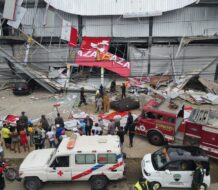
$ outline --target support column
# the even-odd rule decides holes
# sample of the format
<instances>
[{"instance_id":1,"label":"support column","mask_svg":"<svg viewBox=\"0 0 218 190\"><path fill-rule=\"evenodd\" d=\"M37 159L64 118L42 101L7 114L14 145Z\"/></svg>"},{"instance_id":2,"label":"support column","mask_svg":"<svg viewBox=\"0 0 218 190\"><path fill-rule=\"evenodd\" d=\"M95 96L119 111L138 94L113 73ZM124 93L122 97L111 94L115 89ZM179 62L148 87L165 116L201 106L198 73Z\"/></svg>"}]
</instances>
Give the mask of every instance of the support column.
<instances>
[{"instance_id":1,"label":"support column","mask_svg":"<svg viewBox=\"0 0 218 190\"><path fill-rule=\"evenodd\" d=\"M149 30L148 45L148 69L147 74L149 75L150 74L151 66L151 51L152 43L153 29L153 17L149 17Z\"/></svg>"},{"instance_id":2,"label":"support column","mask_svg":"<svg viewBox=\"0 0 218 190\"><path fill-rule=\"evenodd\" d=\"M101 67L101 83L103 87L104 85L104 69L105 68Z\"/></svg>"}]
</instances>

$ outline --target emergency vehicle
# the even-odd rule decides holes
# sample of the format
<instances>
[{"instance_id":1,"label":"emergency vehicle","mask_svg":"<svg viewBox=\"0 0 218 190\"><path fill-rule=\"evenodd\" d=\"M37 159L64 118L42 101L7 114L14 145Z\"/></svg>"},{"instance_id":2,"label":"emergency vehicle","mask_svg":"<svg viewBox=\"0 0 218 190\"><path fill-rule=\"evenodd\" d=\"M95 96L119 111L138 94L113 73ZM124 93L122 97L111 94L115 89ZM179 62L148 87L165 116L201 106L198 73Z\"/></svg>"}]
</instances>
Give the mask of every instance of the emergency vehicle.
<instances>
[{"instance_id":1,"label":"emergency vehicle","mask_svg":"<svg viewBox=\"0 0 218 190\"><path fill-rule=\"evenodd\" d=\"M159 189L160 187L183 188L191 188L193 178L193 174L197 166L196 164L197 162L201 164L204 170L203 184L200 184L199 189L204 190L210 187L210 179L209 168L210 170L209 162L209 158L204 150L200 149L199 147L191 146L178 146L170 145L162 148L158 150L152 154L146 154L143 158L141 164L141 168L144 179L145 177L151 183L152 189Z\"/></svg>"},{"instance_id":2,"label":"emergency vehicle","mask_svg":"<svg viewBox=\"0 0 218 190\"><path fill-rule=\"evenodd\" d=\"M167 100L160 96L150 100L145 104L141 114L137 119L137 121L135 130L136 134L147 136L150 143L158 146L163 145L165 141L169 142L173 142L175 138L175 135L183 121L184 111L184 106L182 103L178 104L176 104L169 100Z\"/></svg>"},{"instance_id":3,"label":"emergency vehicle","mask_svg":"<svg viewBox=\"0 0 218 190\"><path fill-rule=\"evenodd\" d=\"M150 143L154 145L162 145L166 142L174 143L179 144L193 145L198 146L206 151L209 156L216 158L218 158L218 111L211 109L193 109L188 119L184 119L184 105L180 102L176 102L176 103L161 97L158 97L147 102L144 107L141 115L137 118L136 125L136 134L147 136Z\"/></svg>"},{"instance_id":4,"label":"emergency vehicle","mask_svg":"<svg viewBox=\"0 0 218 190\"><path fill-rule=\"evenodd\" d=\"M57 149L52 148L48 149L35 150L28 154L20 166L19 171L20 178L23 180L25 188L28 190L36 190L41 187L43 182L54 181L90 181L92 190L100 190L105 189L109 181L114 180L118 180L124 178L124 169L125 165L123 156L120 145L120 141L118 136L113 136L110 135L106 136L78 136L74 139L68 137L63 139L61 143Z\"/></svg>"}]
</instances>

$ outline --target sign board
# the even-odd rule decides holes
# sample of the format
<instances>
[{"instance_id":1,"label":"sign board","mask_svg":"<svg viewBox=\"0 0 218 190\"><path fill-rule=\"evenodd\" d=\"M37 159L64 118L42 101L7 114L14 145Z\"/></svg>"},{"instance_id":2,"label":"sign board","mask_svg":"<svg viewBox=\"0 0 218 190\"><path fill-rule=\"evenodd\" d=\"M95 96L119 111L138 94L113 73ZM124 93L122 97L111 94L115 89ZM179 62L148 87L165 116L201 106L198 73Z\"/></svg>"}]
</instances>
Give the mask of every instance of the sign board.
<instances>
[{"instance_id":1,"label":"sign board","mask_svg":"<svg viewBox=\"0 0 218 190\"><path fill-rule=\"evenodd\" d=\"M11 20L14 20L16 5L16 0L6 0L5 3L3 13L3 18Z\"/></svg>"}]
</instances>

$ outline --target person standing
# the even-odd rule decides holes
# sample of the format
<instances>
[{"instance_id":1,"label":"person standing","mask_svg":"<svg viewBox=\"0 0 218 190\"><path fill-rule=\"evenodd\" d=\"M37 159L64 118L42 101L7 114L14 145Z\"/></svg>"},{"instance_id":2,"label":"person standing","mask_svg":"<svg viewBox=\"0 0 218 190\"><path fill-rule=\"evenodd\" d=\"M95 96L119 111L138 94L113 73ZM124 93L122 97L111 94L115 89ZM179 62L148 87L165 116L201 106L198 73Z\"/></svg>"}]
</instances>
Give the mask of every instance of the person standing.
<instances>
[{"instance_id":1,"label":"person standing","mask_svg":"<svg viewBox=\"0 0 218 190\"><path fill-rule=\"evenodd\" d=\"M28 117L26 116L24 110L21 114L21 116L19 118L19 124L22 129L20 130L25 129L27 132L28 124Z\"/></svg>"},{"instance_id":2,"label":"person standing","mask_svg":"<svg viewBox=\"0 0 218 190\"><path fill-rule=\"evenodd\" d=\"M19 154L21 152L20 149L20 141L18 132L16 128L17 127L11 127L11 136L12 150L14 150L15 154L18 150Z\"/></svg>"},{"instance_id":3,"label":"person standing","mask_svg":"<svg viewBox=\"0 0 218 190\"><path fill-rule=\"evenodd\" d=\"M64 121L62 117L61 118L60 113L57 113L57 117L55 119L55 125L59 124L61 127L64 127Z\"/></svg>"},{"instance_id":4,"label":"person standing","mask_svg":"<svg viewBox=\"0 0 218 190\"><path fill-rule=\"evenodd\" d=\"M111 135L115 135L115 121L112 119L110 119L110 122L108 124L108 134Z\"/></svg>"},{"instance_id":5,"label":"person standing","mask_svg":"<svg viewBox=\"0 0 218 190\"><path fill-rule=\"evenodd\" d=\"M126 88L125 83L122 83L121 90L121 99L126 98Z\"/></svg>"},{"instance_id":6,"label":"person standing","mask_svg":"<svg viewBox=\"0 0 218 190\"><path fill-rule=\"evenodd\" d=\"M2 130L1 129L2 137L3 137L6 149L10 149L11 151L11 135L10 137L11 133L9 129L9 125L5 124L4 123Z\"/></svg>"},{"instance_id":7,"label":"person standing","mask_svg":"<svg viewBox=\"0 0 218 190\"><path fill-rule=\"evenodd\" d=\"M59 124L55 125L57 126L56 131L56 137L58 141L58 145L57 145L58 147L61 142L63 138L63 135L65 135L65 131L63 127L62 128Z\"/></svg>"},{"instance_id":8,"label":"person standing","mask_svg":"<svg viewBox=\"0 0 218 190\"><path fill-rule=\"evenodd\" d=\"M49 142L50 148L54 147L55 148L56 148L55 137L53 132L50 127L48 131L46 134L47 137Z\"/></svg>"},{"instance_id":9,"label":"person standing","mask_svg":"<svg viewBox=\"0 0 218 190\"><path fill-rule=\"evenodd\" d=\"M47 118L46 119L45 115L41 115L40 123L42 128L47 132L50 127L49 128L49 124Z\"/></svg>"},{"instance_id":10,"label":"person standing","mask_svg":"<svg viewBox=\"0 0 218 190\"><path fill-rule=\"evenodd\" d=\"M131 112L128 113L127 122L125 128L125 133L126 135L130 127L133 123L133 117L131 113Z\"/></svg>"},{"instance_id":11,"label":"person standing","mask_svg":"<svg viewBox=\"0 0 218 190\"><path fill-rule=\"evenodd\" d=\"M34 129L33 124L30 124L28 128L28 132L30 140L30 147L32 147L34 143L34 137L33 139L34 133Z\"/></svg>"},{"instance_id":12,"label":"person standing","mask_svg":"<svg viewBox=\"0 0 218 190\"><path fill-rule=\"evenodd\" d=\"M1 163L4 159L4 150L2 141L0 141L0 161Z\"/></svg>"},{"instance_id":13,"label":"person standing","mask_svg":"<svg viewBox=\"0 0 218 190\"><path fill-rule=\"evenodd\" d=\"M120 126L118 129L117 134L119 136L120 140L121 147L123 147L124 139L125 134L124 127Z\"/></svg>"},{"instance_id":14,"label":"person standing","mask_svg":"<svg viewBox=\"0 0 218 190\"><path fill-rule=\"evenodd\" d=\"M134 186L134 190L150 190L151 189L150 185L151 186L149 181L141 177Z\"/></svg>"},{"instance_id":15,"label":"person standing","mask_svg":"<svg viewBox=\"0 0 218 190\"><path fill-rule=\"evenodd\" d=\"M204 177L204 170L201 163L200 162L196 162L196 168L193 174L192 189L193 190L199 190L201 185L202 185Z\"/></svg>"},{"instance_id":16,"label":"person standing","mask_svg":"<svg viewBox=\"0 0 218 190\"><path fill-rule=\"evenodd\" d=\"M103 97L104 95L104 88L102 84L101 83L99 90L100 96Z\"/></svg>"},{"instance_id":17,"label":"person standing","mask_svg":"<svg viewBox=\"0 0 218 190\"><path fill-rule=\"evenodd\" d=\"M5 181L3 173L3 171L0 171L0 190L4 190L5 188Z\"/></svg>"},{"instance_id":18,"label":"person standing","mask_svg":"<svg viewBox=\"0 0 218 190\"><path fill-rule=\"evenodd\" d=\"M78 107L80 107L83 102L86 106L87 104L84 92L84 87L82 87L80 91L80 101Z\"/></svg>"},{"instance_id":19,"label":"person standing","mask_svg":"<svg viewBox=\"0 0 218 190\"><path fill-rule=\"evenodd\" d=\"M96 113L101 113L102 109L103 101L101 96L98 96L96 100Z\"/></svg>"},{"instance_id":20,"label":"person standing","mask_svg":"<svg viewBox=\"0 0 218 190\"><path fill-rule=\"evenodd\" d=\"M133 139L135 135L135 127L136 123L134 123L130 125L129 128L129 146L132 147L133 147Z\"/></svg>"},{"instance_id":21,"label":"person standing","mask_svg":"<svg viewBox=\"0 0 218 190\"><path fill-rule=\"evenodd\" d=\"M103 106L105 114L107 112L109 112L110 103L110 99L108 94L105 94L103 97Z\"/></svg>"},{"instance_id":22,"label":"person standing","mask_svg":"<svg viewBox=\"0 0 218 190\"><path fill-rule=\"evenodd\" d=\"M35 130L33 137L34 139L35 150L40 149L41 141L41 136L38 131L39 130Z\"/></svg>"},{"instance_id":23,"label":"person standing","mask_svg":"<svg viewBox=\"0 0 218 190\"><path fill-rule=\"evenodd\" d=\"M110 89L110 93L112 93L116 92L116 80L113 80L111 83Z\"/></svg>"},{"instance_id":24,"label":"person standing","mask_svg":"<svg viewBox=\"0 0 218 190\"><path fill-rule=\"evenodd\" d=\"M90 135L89 136L91 135L91 131L93 124L93 120L87 115L85 120L86 126L85 127L85 131L86 135Z\"/></svg>"},{"instance_id":25,"label":"person standing","mask_svg":"<svg viewBox=\"0 0 218 190\"><path fill-rule=\"evenodd\" d=\"M27 148L28 152L30 151L28 141L27 134L25 129L24 128L21 132L20 130L20 143L23 147L24 149L24 151L25 153Z\"/></svg>"}]
</instances>

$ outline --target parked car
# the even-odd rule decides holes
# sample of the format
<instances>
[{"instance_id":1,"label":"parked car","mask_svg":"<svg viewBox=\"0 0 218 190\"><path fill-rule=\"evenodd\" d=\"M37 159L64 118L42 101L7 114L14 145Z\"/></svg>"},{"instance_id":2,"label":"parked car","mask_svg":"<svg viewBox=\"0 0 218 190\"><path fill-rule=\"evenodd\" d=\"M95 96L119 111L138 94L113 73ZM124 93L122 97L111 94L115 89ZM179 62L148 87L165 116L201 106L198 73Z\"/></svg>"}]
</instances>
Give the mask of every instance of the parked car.
<instances>
[{"instance_id":1,"label":"parked car","mask_svg":"<svg viewBox=\"0 0 218 190\"><path fill-rule=\"evenodd\" d=\"M202 165L205 171L203 184L200 187L201 190L209 188L210 184L209 163L209 158L204 150L203 150L198 147L188 146L168 145L158 150L152 154L146 154L143 159L141 163L141 167L142 173L144 178L151 182L152 188L157 189L161 187L186 188L191 188L193 176L193 172L195 171L196 167L196 162L200 162Z\"/></svg>"},{"instance_id":2,"label":"parked car","mask_svg":"<svg viewBox=\"0 0 218 190\"><path fill-rule=\"evenodd\" d=\"M25 82L18 82L14 84L13 89L13 94L16 95L24 95L31 94L33 89L31 87L29 83Z\"/></svg>"}]
</instances>

